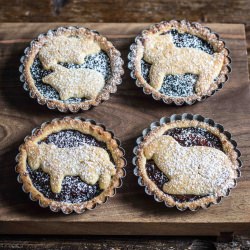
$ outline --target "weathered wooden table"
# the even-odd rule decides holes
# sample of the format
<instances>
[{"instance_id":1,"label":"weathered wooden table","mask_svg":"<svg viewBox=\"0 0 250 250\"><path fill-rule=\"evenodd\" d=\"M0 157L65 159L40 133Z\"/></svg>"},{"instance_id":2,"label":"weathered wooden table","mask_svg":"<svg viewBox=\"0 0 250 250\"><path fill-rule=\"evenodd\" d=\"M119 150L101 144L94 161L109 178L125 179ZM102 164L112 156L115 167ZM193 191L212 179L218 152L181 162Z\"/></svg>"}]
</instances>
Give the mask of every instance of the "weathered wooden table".
<instances>
[{"instance_id":1,"label":"weathered wooden table","mask_svg":"<svg viewBox=\"0 0 250 250\"><path fill-rule=\"evenodd\" d=\"M1 94L0 104L1 146L0 158L2 167L0 178L0 234L28 234L77 235L82 234L103 235L209 235L227 237L233 234L243 234L250 233L250 188L249 160L250 136L249 129L250 115L248 102L250 98L244 26L236 24L208 24L212 29L221 34L231 52L233 70L229 81L221 91L204 102L191 106L180 107L168 106L154 100L149 96L145 96L135 85L126 68L128 49L136 34L150 24L84 24L84 26L97 30L108 37L122 53L125 63L125 76L117 94L112 95L110 100L91 110L77 115L103 122L108 128L112 129L122 142L127 154L128 165L127 169L128 175L124 181L124 185L115 198L110 199L108 203L82 215L71 215L53 214L28 200L27 196L20 190L20 186L15 182L14 159L18 146L26 135L30 133L31 129L44 121L57 117L62 117L64 114L41 107L24 92L18 79L19 75L18 71L19 59L28 42L38 34L56 26L70 25L63 23L56 24L40 23L28 24L18 23L14 24L2 23L0 27L1 38L0 43L0 50L2 57L0 66L1 82L0 88ZM224 125L235 137L243 154L244 167L242 171L242 176L237 187L229 198L224 199L222 203L207 210L201 210L195 213L191 212L181 213L174 209L168 209L163 206L152 201L137 184L136 178L132 174L132 150L136 138L149 123L169 114L186 112L198 113L211 118ZM174 244L185 243L176 241ZM191 244L186 239L185 244ZM144 244L140 240L138 244Z\"/></svg>"},{"instance_id":2,"label":"weathered wooden table","mask_svg":"<svg viewBox=\"0 0 250 250\"><path fill-rule=\"evenodd\" d=\"M131 0L110 0L106 1L100 0L45 0L41 1L23 0L0 0L1 5L0 12L0 21L5 22L92 22L149 22L153 23L165 20L177 19L178 20L186 19L192 21L215 23L241 23L246 25L246 32L248 51L250 51L250 4L249 0L180 0L139 0L135 1ZM250 52L247 57L250 58Z\"/></svg>"}]
</instances>

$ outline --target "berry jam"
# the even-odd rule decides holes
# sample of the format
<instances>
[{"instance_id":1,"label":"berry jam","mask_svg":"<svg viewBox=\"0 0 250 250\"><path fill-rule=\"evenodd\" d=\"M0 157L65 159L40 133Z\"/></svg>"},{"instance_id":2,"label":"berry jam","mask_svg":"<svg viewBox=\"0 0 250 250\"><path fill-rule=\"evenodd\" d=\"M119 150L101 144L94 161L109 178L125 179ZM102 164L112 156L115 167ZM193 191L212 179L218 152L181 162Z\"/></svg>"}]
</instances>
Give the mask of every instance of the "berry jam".
<instances>
[{"instance_id":1,"label":"berry jam","mask_svg":"<svg viewBox=\"0 0 250 250\"><path fill-rule=\"evenodd\" d=\"M159 92L165 95L175 97L186 97L195 94L195 84L199 76L192 74L188 73L183 75L167 75L164 79L163 84ZM183 47L196 48L201 50L209 54L213 54L214 52L213 47L208 43L204 40L194 35L186 33L180 33L175 29L161 34L162 36L170 32L173 38L173 41L176 47ZM152 64L147 63L142 58L141 63L141 69L142 75L147 82L150 82L149 76L149 72Z\"/></svg>"},{"instance_id":2,"label":"berry jam","mask_svg":"<svg viewBox=\"0 0 250 250\"><path fill-rule=\"evenodd\" d=\"M218 149L222 151L222 145L220 139L205 129L197 127L190 127L188 128L175 128L171 129L164 133L166 135L172 136L176 141L178 141L181 146L189 147L192 146L203 146L212 147Z\"/></svg>"},{"instance_id":3,"label":"berry jam","mask_svg":"<svg viewBox=\"0 0 250 250\"><path fill-rule=\"evenodd\" d=\"M163 134L171 136L182 146L188 147L193 146L203 146L212 147L222 151L222 146L221 142L218 137L214 135L206 130L201 128L190 127L188 128L175 128L171 129ZM167 176L157 167L153 160L149 160L146 164L146 170L149 177L158 187L158 188L162 190L164 185L168 180ZM180 202L184 202L196 200L206 196L190 195L171 195L174 199L176 201Z\"/></svg>"},{"instance_id":4,"label":"berry jam","mask_svg":"<svg viewBox=\"0 0 250 250\"><path fill-rule=\"evenodd\" d=\"M111 75L111 71L110 60L107 54L103 51L102 51L97 54L87 56L84 63L79 65L78 64L68 63L58 63L61 65L69 69L74 68L84 68L93 69L101 73L104 77L105 81L109 79ZM37 55L30 69L31 74L33 79L34 79L35 85L40 93L47 99L56 100L60 100L59 94L58 93L54 88L49 85L45 84L42 82L42 78L51 73L53 72L50 70L45 70L42 65ZM85 98L71 98L62 102L69 103L77 103L81 102L85 100Z\"/></svg>"},{"instance_id":5,"label":"berry jam","mask_svg":"<svg viewBox=\"0 0 250 250\"><path fill-rule=\"evenodd\" d=\"M102 191L99 187L98 183L94 185L89 185L81 180L80 177L74 176L66 176L62 183L62 191L58 194L53 193L50 186L50 176L39 168L39 169L33 171L27 163L27 168L28 172L33 184L37 190L43 194L46 198L61 202L74 203L79 203L84 202L90 200L99 195ZM97 146L103 148L108 152L113 163L114 163L110 153L107 148L105 143L101 142L97 140L93 137L89 135L80 133L80 132L73 130L64 130L50 135L43 141L46 143L51 143L55 144L59 148L71 147L75 147L80 146L86 143L93 146Z\"/></svg>"}]
</instances>

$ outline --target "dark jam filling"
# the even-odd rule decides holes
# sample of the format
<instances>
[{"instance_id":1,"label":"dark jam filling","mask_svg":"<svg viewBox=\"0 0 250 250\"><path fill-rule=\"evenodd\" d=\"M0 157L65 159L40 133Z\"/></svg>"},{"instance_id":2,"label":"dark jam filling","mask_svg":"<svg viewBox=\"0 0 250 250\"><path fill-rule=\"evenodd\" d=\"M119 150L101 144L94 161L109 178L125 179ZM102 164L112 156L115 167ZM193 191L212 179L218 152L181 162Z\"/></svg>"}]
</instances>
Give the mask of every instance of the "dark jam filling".
<instances>
[{"instance_id":1,"label":"dark jam filling","mask_svg":"<svg viewBox=\"0 0 250 250\"><path fill-rule=\"evenodd\" d=\"M103 74L104 77L106 82L110 78L111 74L111 71L110 60L107 54L103 51L100 52L100 53L92 55L86 57L84 64L79 64L81 65L69 63L58 63L61 65L67 68L84 68L93 69ZM47 99L56 100L60 100L60 97L58 93L54 88L49 85L45 84L42 82L42 78L51 73L53 72L50 70L45 70L42 65L37 55L30 69L33 80L34 78L35 85L40 93ZM63 102L68 103L78 103L83 101L87 99L81 98L71 98Z\"/></svg>"},{"instance_id":2,"label":"dark jam filling","mask_svg":"<svg viewBox=\"0 0 250 250\"><path fill-rule=\"evenodd\" d=\"M46 198L57 201L61 202L74 203L79 203L84 202L90 200L99 195L102 191L99 187L98 183L94 185L89 185L82 181L79 177L71 176L66 176L63 181L62 186L62 191L58 194L53 193L50 186L50 176L46 173L39 169L34 171L29 167L27 162L27 168L28 172L33 184L37 190L41 192ZM77 147L87 143L88 144L93 146L97 146L103 148L109 152L110 158L112 161L114 163L111 155L106 146L106 144L97 140L93 137L89 135L80 133L80 132L73 130L65 130L50 135L43 141L46 143L51 143L55 144L58 148L64 148Z\"/></svg>"},{"instance_id":3,"label":"dark jam filling","mask_svg":"<svg viewBox=\"0 0 250 250\"><path fill-rule=\"evenodd\" d=\"M165 76L163 84L159 92L165 95L175 97L186 97L195 94L195 84L199 76L192 74L188 73L183 75L169 75ZM196 36L186 33L180 33L176 30L172 30L169 32L163 33L160 35L164 35L168 33L172 35L174 43L176 47L183 47L196 48L201 50L209 54L213 54L214 51L211 45L204 40ZM151 64L147 63L142 58L141 63L141 71L144 78L148 83L150 82L149 75Z\"/></svg>"},{"instance_id":4,"label":"dark jam filling","mask_svg":"<svg viewBox=\"0 0 250 250\"><path fill-rule=\"evenodd\" d=\"M212 147L217 149L223 151L222 144L219 138L205 129L197 127L191 127L187 128L176 128L168 130L165 134L171 136L182 146L188 147L193 146L203 146Z\"/></svg>"},{"instance_id":5,"label":"dark jam filling","mask_svg":"<svg viewBox=\"0 0 250 250\"><path fill-rule=\"evenodd\" d=\"M174 29L169 32L165 33L162 33L162 35L169 33L171 33L172 37L173 37L174 43L176 47L182 47L197 48L209 54L213 54L214 52L213 48L208 42L203 39L191 34L187 33L180 33L175 29Z\"/></svg>"},{"instance_id":6,"label":"dark jam filling","mask_svg":"<svg viewBox=\"0 0 250 250\"><path fill-rule=\"evenodd\" d=\"M195 146L203 146L212 147L222 151L223 150L221 140L220 142L219 138L206 130L201 128L190 127L188 128L177 128L171 129L164 133L166 135L172 136L179 144L186 147ZM165 174L157 167L153 160L151 160L146 162L146 170L149 177L158 187L160 189L163 191L163 185L169 180ZM171 195L176 202L188 202L196 200L206 196L190 195Z\"/></svg>"}]
</instances>

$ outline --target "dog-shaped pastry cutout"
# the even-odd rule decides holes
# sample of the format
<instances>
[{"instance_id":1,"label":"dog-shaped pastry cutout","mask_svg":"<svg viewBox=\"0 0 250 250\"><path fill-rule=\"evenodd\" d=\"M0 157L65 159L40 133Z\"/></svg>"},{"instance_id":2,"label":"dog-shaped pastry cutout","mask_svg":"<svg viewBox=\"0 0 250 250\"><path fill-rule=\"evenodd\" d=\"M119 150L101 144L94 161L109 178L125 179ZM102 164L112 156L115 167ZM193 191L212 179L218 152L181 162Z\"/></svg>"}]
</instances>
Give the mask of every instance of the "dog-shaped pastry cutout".
<instances>
[{"instance_id":1,"label":"dog-shaped pastry cutout","mask_svg":"<svg viewBox=\"0 0 250 250\"><path fill-rule=\"evenodd\" d=\"M86 56L100 52L101 49L99 44L95 41L89 37L81 37L61 36L57 36L59 37L54 37L46 42L41 48L39 52L39 58L42 64L45 69L53 69L54 66L58 64L58 62L65 63L83 64L85 60Z\"/></svg>"},{"instance_id":2,"label":"dog-shaped pastry cutout","mask_svg":"<svg viewBox=\"0 0 250 250\"><path fill-rule=\"evenodd\" d=\"M97 96L103 88L105 84L105 80L103 75L99 72L95 70L91 69L83 68L73 68L69 69L60 65L54 66L54 71L43 78L42 79L43 82L50 85L55 89L56 89L59 94L61 100L66 100L72 97L77 98L95 99Z\"/></svg>"},{"instance_id":3,"label":"dog-shaped pastry cutout","mask_svg":"<svg viewBox=\"0 0 250 250\"><path fill-rule=\"evenodd\" d=\"M171 34L168 33L163 35L157 34L151 37L144 40L144 52L143 59L148 63L152 64L149 75L150 79L150 85L158 91L160 90L164 81L164 77L167 75L182 75L188 73L198 75L198 79L195 85L195 92L202 95L206 94L209 89L220 72L222 68L224 59L224 55L221 53L216 53L216 52L211 55L201 50L196 48L181 47L176 47L173 41L173 38Z\"/></svg>"},{"instance_id":4,"label":"dog-shaped pastry cutout","mask_svg":"<svg viewBox=\"0 0 250 250\"><path fill-rule=\"evenodd\" d=\"M144 154L147 160L152 159L160 170L168 177L169 181L163 185L163 191L170 194L181 195L206 195L210 194L219 195L224 195L227 191L226 189L232 180L233 172L233 167L232 163L226 154L219 150L211 147L201 146L182 147L172 136L162 135L154 140L145 147Z\"/></svg>"},{"instance_id":5,"label":"dog-shaped pastry cutout","mask_svg":"<svg viewBox=\"0 0 250 250\"><path fill-rule=\"evenodd\" d=\"M111 161L108 152L102 148L86 144L77 147L65 148L59 148L53 144L47 144L43 142L39 144L30 141L26 143L27 157L28 163L32 170L36 170L40 167L46 173L50 174L50 183L52 192L57 193L61 193L62 183L65 176L78 176L85 182L90 185L94 185L98 182L100 189L104 189L108 188L111 182L111 178L116 172L115 166Z\"/></svg>"}]
</instances>

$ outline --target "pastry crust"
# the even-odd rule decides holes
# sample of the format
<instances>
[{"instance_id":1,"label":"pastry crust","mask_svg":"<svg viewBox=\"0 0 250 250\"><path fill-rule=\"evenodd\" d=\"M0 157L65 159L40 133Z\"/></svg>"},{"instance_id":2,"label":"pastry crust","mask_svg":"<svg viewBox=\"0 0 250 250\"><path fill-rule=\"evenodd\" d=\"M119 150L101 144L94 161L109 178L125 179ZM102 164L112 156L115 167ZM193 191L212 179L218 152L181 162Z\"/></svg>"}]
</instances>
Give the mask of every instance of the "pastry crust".
<instances>
[{"instance_id":1,"label":"pastry crust","mask_svg":"<svg viewBox=\"0 0 250 250\"><path fill-rule=\"evenodd\" d=\"M46 83L56 89L60 96L60 100L66 100L72 97L82 98L86 98L90 100L96 98L102 90L105 85L105 81L103 75L99 72L92 69L67 69L61 65L57 65L54 69L56 69L52 73L46 76L42 79L44 83ZM67 83L71 82L71 84Z\"/></svg>"},{"instance_id":2,"label":"pastry crust","mask_svg":"<svg viewBox=\"0 0 250 250\"><path fill-rule=\"evenodd\" d=\"M32 170L36 170L39 168L50 176L50 186L53 193L60 193L62 189L62 182L66 176L79 176L81 180L89 185L93 185L98 182L100 189L106 189L110 184L111 178L116 172L115 167L111 160L107 151L100 147L93 146L86 144L76 147L70 147L60 148L53 144L54 143L49 144L42 142L39 144L28 141L26 144L26 151L28 155L28 164Z\"/></svg>"},{"instance_id":3,"label":"pastry crust","mask_svg":"<svg viewBox=\"0 0 250 250\"><path fill-rule=\"evenodd\" d=\"M167 176L168 180L163 186L163 191L168 194L179 195L198 195L203 196L209 194L213 194L217 196L221 196L226 195L228 188L235 183L231 180L235 178L234 167L227 155L220 150L212 147L204 146L181 146L172 136L166 135L160 135L150 143L144 146L144 155L147 160L153 160L157 167Z\"/></svg>"},{"instance_id":4,"label":"pastry crust","mask_svg":"<svg viewBox=\"0 0 250 250\"><path fill-rule=\"evenodd\" d=\"M232 69L229 66L231 60L229 57L229 50L225 47L225 43L221 40L220 40L218 35L212 32L209 28L205 27L198 23L191 23L184 20L180 21L172 20L168 22L164 21L154 25L147 29L142 31L140 35L136 37L135 42L131 47L131 52L129 55L129 67L132 71L132 75L136 80L136 84L138 87L142 87L145 94L152 94L153 98L157 100L163 100L167 104L171 104L173 103L177 105L189 104L190 105L198 101L203 100L209 96L213 95L216 91L223 87L222 86L228 79L228 75ZM143 59L145 55L145 43L150 42L150 39L158 34L164 33L169 31L175 29L180 33L189 33L203 39L209 43L213 48L215 52L220 58L220 63L215 62L220 65L221 69L216 81L210 84L207 82L208 78L204 76L204 81L199 82L198 92L190 96L184 97L178 97L168 96L159 92L158 89L160 84L156 82L150 84L145 80L141 72L141 59ZM161 74L159 72L159 65L156 65L157 72L155 74L157 77L152 76L152 78L159 78ZM202 89L203 82L206 86ZM176 71L181 72L179 68ZM151 86L159 86L155 88ZM198 69L193 70L194 72L198 70ZM172 71L172 68L168 69ZM212 74L210 71L210 75Z\"/></svg>"},{"instance_id":5,"label":"pastry crust","mask_svg":"<svg viewBox=\"0 0 250 250\"><path fill-rule=\"evenodd\" d=\"M32 98L36 98L39 104L43 105L46 104L49 109L57 109L62 112L77 112L81 109L82 110L88 110L91 106L95 106L99 105L103 101L109 99L111 93L115 93L117 90L117 85L121 84L122 80L120 79L124 72L122 68L123 63L120 52L104 37L100 35L96 32L82 27L60 27L59 29L53 30L48 31L48 33L39 35L37 39L31 42L30 47L25 50L25 56L21 58L22 66L21 64L20 70L22 74L20 78L24 83L25 90L29 91ZM61 100L55 100L46 98L40 93L35 85L35 83L30 71L32 65L41 48L46 42L54 37L59 37L57 36L68 37L66 36L90 37L96 43L98 43L101 49L106 52L110 59L111 72L111 76L106 83L104 87L100 92L95 98L78 103L66 103Z\"/></svg>"},{"instance_id":6,"label":"pastry crust","mask_svg":"<svg viewBox=\"0 0 250 250\"><path fill-rule=\"evenodd\" d=\"M152 142L157 138L162 135L168 130L174 128L178 128L199 127L205 129L211 133L219 138L222 144L223 151L228 157L231 162L232 169L230 169L231 172L228 183L232 183L226 187L227 190L225 196L227 196L232 188L234 188L236 184L236 180L240 174L239 168L241 167L241 163L239 159L239 151L234 147L236 147L228 137L228 132L225 133L216 126L212 126L204 121L193 120L185 119L180 120L175 120L171 119L171 121L164 123L155 127L147 132L142 138L138 139L138 145L135 150L135 154L134 163L136 167L135 171L137 176L139 176L140 183L147 188L147 193L151 194L155 196L156 200L165 202L166 206L171 207L176 206L180 210L185 210L188 208L193 211L198 209L199 207L206 208L210 206L211 204L215 204L219 202L223 196L221 194L220 196L212 194L195 200L180 202L181 201L176 201L172 195L164 193L149 177L146 170L146 161L145 150L151 142Z\"/></svg>"},{"instance_id":7,"label":"pastry crust","mask_svg":"<svg viewBox=\"0 0 250 250\"><path fill-rule=\"evenodd\" d=\"M40 205L45 208L49 206L52 211L62 211L67 214L72 212L81 213L88 209L93 209L98 204L106 202L107 198L113 196L116 188L120 187L122 183L121 180L125 175L125 168L126 162L124 158L124 150L119 146L119 142L113 137L112 133L108 131L103 127L90 120L83 120L79 118L74 118L66 117L62 119L55 119L48 123L41 124L41 127L34 130L31 136L27 136L24 143L20 146L17 158L17 163L16 170L19 175L18 179L23 185L24 191L30 193L31 200L38 200ZM82 133L91 135L98 140L106 143L107 147L111 154L116 167L116 173L112 177L110 185L97 196L90 200L80 203L71 203L55 201L46 197L34 187L27 170L27 146L30 142L35 143L39 142L47 138L50 134L58 132L64 130L76 130Z\"/></svg>"}]
</instances>

